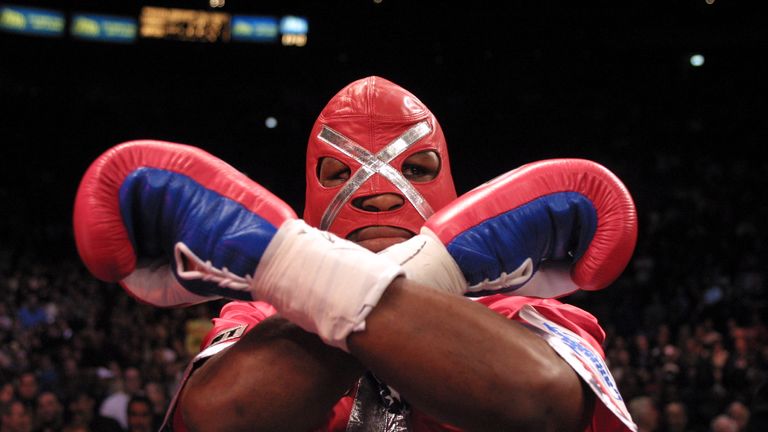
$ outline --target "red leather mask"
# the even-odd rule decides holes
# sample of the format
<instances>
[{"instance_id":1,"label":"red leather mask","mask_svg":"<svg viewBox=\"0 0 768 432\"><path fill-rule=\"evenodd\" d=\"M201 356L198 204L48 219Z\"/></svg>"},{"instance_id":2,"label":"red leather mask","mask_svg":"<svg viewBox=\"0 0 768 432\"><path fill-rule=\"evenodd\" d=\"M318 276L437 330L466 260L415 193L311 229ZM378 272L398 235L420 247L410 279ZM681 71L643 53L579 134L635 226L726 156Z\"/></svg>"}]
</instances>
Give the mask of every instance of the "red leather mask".
<instances>
[{"instance_id":1,"label":"red leather mask","mask_svg":"<svg viewBox=\"0 0 768 432\"><path fill-rule=\"evenodd\" d=\"M373 76L353 82L336 94L323 109L315 123L309 139L306 164L307 182L304 218L309 224L345 237L358 228L369 226L393 226L417 233L427 217L456 198L444 136L436 118L422 102L403 88L382 78ZM427 150L434 150L441 160L440 170L434 179L421 183L411 183L402 174L402 162L413 154ZM326 188L318 181L318 162L325 157L333 157L350 167L350 178L341 185ZM404 198L404 205L394 210L374 212L364 210L351 205L356 198L367 197L391 192Z\"/></svg>"}]
</instances>

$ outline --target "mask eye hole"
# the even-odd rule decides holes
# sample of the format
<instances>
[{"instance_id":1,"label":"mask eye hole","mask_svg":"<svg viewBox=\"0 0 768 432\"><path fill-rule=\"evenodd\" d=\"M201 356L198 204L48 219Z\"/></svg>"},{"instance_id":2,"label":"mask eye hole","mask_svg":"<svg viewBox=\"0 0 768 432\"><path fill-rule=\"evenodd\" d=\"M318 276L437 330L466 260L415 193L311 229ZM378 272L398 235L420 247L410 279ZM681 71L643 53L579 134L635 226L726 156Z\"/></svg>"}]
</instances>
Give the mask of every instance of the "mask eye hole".
<instances>
[{"instance_id":1,"label":"mask eye hole","mask_svg":"<svg viewBox=\"0 0 768 432\"><path fill-rule=\"evenodd\" d=\"M426 150L414 154L405 159L401 170L405 178L414 183L426 182L434 179L439 173L441 166L441 162L438 154L432 150Z\"/></svg>"},{"instance_id":2,"label":"mask eye hole","mask_svg":"<svg viewBox=\"0 0 768 432\"><path fill-rule=\"evenodd\" d=\"M340 185L344 183L349 179L351 172L350 168L342 162L332 157L324 157L319 160L317 171L317 176L320 183L325 187L332 187Z\"/></svg>"}]
</instances>

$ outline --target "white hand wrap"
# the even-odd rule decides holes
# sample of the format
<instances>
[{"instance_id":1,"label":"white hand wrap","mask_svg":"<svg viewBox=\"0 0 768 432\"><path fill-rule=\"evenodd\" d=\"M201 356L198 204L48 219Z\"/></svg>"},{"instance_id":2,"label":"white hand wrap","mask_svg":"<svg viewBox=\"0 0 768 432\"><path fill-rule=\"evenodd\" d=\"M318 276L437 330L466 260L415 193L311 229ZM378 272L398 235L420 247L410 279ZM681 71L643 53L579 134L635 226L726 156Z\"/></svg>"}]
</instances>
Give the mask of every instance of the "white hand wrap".
<instances>
[{"instance_id":1,"label":"white hand wrap","mask_svg":"<svg viewBox=\"0 0 768 432\"><path fill-rule=\"evenodd\" d=\"M319 335L324 342L347 351L346 338L351 332L364 330L366 317L378 302L384 291L396 277L403 274L401 267L387 258L379 256L352 242L311 227L301 220L289 220L282 225L268 246L249 284L252 296L272 304L283 316L308 331Z\"/></svg>"},{"instance_id":2,"label":"white hand wrap","mask_svg":"<svg viewBox=\"0 0 768 432\"><path fill-rule=\"evenodd\" d=\"M429 228L422 228L420 234L404 242L390 246L378 254L388 258L401 265L407 278L423 285L435 288L444 292L460 295L465 293L468 285L461 271L442 243Z\"/></svg>"}]
</instances>

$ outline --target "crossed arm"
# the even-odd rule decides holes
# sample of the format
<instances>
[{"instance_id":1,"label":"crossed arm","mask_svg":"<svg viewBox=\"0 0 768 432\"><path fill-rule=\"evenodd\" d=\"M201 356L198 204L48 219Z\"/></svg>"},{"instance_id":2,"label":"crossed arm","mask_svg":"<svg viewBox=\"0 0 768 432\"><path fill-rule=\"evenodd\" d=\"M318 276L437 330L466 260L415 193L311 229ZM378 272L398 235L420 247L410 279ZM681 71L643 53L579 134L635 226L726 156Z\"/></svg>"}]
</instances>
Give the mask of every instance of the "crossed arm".
<instances>
[{"instance_id":1,"label":"crossed arm","mask_svg":"<svg viewBox=\"0 0 768 432\"><path fill-rule=\"evenodd\" d=\"M367 368L395 388L414 406L440 420L468 430L583 431L591 418L595 398L574 371L538 336L523 326L465 298L441 293L399 277L392 283L367 319L365 331L352 333L347 340L351 355L322 343L319 338L278 317L265 320L229 349L210 359L191 376L182 393L179 406L187 426L191 431L252 431L257 430L308 431L321 425L336 402Z\"/></svg>"}]
</instances>

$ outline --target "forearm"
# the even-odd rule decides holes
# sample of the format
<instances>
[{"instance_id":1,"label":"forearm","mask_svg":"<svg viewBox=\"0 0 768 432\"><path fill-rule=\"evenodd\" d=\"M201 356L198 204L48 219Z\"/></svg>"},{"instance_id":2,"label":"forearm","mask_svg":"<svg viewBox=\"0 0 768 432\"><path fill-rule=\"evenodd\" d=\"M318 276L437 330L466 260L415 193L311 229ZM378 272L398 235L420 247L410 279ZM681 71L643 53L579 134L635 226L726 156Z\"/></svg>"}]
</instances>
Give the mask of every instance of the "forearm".
<instances>
[{"instance_id":1,"label":"forearm","mask_svg":"<svg viewBox=\"0 0 768 432\"><path fill-rule=\"evenodd\" d=\"M194 431L248 431L265 430L306 431L321 424L337 401L363 372L359 363L351 356L338 349L323 344L317 337L278 317L273 317L261 323L229 349L210 359L191 376L183 391L179 404L187 427Z\"/></svg>"},{"instance_id":2,"label":"forearm","mask_svg":"<svg viewBox=\"0 0 768 432\"><path fill-rule=\"evenodd\" d=\"M518 431L583 430L585 420L591 412L591 397L585 392L577 375L542 339L521 325L463 297L451 296L405 281L401 278L391 285L367 319L365 331L354 333L347 339L351 352L386 382L396 388L415 406L439 419L470 430L514 430Z\"/></svg>"}]
</instances>

